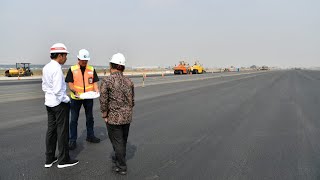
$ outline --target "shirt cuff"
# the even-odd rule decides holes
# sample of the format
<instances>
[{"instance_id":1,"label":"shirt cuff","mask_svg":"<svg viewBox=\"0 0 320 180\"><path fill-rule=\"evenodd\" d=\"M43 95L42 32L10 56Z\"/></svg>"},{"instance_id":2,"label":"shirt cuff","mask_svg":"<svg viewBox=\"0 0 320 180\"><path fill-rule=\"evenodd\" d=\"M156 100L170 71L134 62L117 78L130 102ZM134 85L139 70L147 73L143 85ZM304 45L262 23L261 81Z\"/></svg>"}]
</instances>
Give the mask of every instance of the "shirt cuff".
<instances>
[{"instance_id":1,"label":"shirt cuff","mask_svg":"<svg viewBox=\"0 0 320 180\"><path fill-rule=\"evenodd\" d=\"M70 98L67 96L65 96L63 100L64 103L69 103L70 102Z\"/></svg>"}]
</instances>

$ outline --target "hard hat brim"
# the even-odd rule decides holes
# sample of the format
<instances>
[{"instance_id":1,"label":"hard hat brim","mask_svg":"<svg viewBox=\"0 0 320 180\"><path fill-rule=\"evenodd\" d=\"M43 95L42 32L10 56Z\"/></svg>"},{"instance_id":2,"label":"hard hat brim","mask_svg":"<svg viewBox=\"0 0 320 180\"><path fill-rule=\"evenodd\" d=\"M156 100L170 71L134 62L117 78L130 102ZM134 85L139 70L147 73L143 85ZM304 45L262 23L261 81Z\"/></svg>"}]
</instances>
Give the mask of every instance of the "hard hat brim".
<instances>
[{"instance_id":1,"label":"hard hat brim","mask_svg":"<svg viewBox=\"0 0 320 180\"><path fill-rule=\"evenodd\" d=\"M111 63L119 65L125 66L125 63L119 63L119 62L114 60L110 60L109 63Z\"/></svg>"},{"instance_id":2,"label":"hard hat brim","mask_svg":"<svg viewBox=\"0 0 320 180\"><path fill-rule=\"evenodd\" d=\"M54 50L53 50L49 52L51 53L49 54L54 53L64 53L69 54L69 52L68 51Z\"/></svg>"}]
</instances>

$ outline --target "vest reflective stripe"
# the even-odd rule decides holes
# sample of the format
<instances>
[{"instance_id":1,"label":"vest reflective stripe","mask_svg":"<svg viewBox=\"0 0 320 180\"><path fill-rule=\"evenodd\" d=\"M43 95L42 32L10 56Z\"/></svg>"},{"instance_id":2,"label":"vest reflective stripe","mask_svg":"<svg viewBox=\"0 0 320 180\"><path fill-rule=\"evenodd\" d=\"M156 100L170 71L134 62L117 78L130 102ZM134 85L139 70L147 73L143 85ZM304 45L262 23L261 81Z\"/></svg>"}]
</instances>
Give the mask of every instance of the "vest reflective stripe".
<instances>
[{"instance_id":1,"label":"vest reflective stripe","mask_svg":"<svg viewBox=\"0 0 320 180\"><path fill-rule=\"evenodd\" d=\"M79 95L85 92L93 91L94 89L93 82L94 74L94 70L93 66L87 66L84 73L84 75L83 77L79 64L72 66L71 69L73 76L74 83L73 81L73 83L74 87L79 94ZM77 98L73 92L70 92L70 95L72 99L78 100L81 98Z\"/></svg>"}]
</instances>

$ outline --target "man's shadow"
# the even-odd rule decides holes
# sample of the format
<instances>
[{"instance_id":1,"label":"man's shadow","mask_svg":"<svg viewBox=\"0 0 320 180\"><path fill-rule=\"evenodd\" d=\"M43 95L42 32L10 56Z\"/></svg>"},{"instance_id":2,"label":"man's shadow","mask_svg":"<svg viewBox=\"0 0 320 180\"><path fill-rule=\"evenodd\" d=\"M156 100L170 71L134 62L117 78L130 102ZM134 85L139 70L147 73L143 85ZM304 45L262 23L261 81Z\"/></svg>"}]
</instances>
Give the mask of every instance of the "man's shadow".
<instances>
[{"instance_id":1,"label":"man's shadow","mask_svg":"<svg viewBox=\"0 0 320 180\"><path fill-rule=\"evenodd\" d=\"M81 134L78 138L77 143L77 148L71 151L72 153L69 153L75 158L83 151L84 147L84 143L86 143L87 132L86 128L85 130L83 130ZM101 142L109 138L108 137L107 129L108 128L99 126L94 128L94 132L96 137L100 138ZM137 149L137 147L129 142L127 142L126 155L126 160L132 159L134 156ZM114 151L110 154L110 159L112 159L112 156L115 156ZM70 152L70 150L68 151Z\"/></svg>"},{"instance_id":2,"label":"man's shadow","mask_svg":"<svg viewBox=\"0 0 320 180\"><path fill-rule=\"evenodd\" d=\"M86 143L87 133L87 129L83 130L81 134L78 138L77 141L77 145L76 149L75 149L71 151L70 150L68 151L73 153L71 153L73 157L76 157L83 151L84 147L84 143ZM106 127L102 127L98 126L99 127L94 127L94 133L97 138L98 138L102 141L106 140L108 137L107 131Z\"/></svg>"},{"instance_id":3,"label":"man's shadow","mask_svg":"<svg viewBox=\"0 0 320 180\"><path fill-rule=\"evenodd\" d=\"M126 158L128 160L133 158L137 149L137 146L134 145L129 142L127 144L126 155L127 153Z\"/></svg>"}]
</instances>

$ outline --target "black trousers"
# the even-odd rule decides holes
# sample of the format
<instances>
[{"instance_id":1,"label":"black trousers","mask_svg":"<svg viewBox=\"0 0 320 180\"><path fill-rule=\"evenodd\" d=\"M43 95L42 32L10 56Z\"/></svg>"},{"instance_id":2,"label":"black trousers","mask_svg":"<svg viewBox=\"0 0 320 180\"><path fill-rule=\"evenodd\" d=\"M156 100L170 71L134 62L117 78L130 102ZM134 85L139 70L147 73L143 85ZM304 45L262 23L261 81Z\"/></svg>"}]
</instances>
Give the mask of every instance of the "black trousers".
<instances>
[{"instance_id":1,"label":"black trousers","mask_svg":"<svg viewBox=\"0 0 320 180\"><path fill-rule=\"evenodd\" d=\"M129 131L130 124L120 125L113 125L106 123L108 132L108 135L111 142L114 150L115 152L116 162L116 166L117 166L122 169L125 170L127 169L126 160L126 148Z\"/></svg>"},{"instance_id":2,"label":"black trousers","mask_svg":"<svg viewBox=\"0 0 320 180\"><path fill-rule=\"evenodd\" d=\"M59 153L58 158L58 162L66 162L70 160L69 153L68 145L69 137L69 120L70 104L68 103L60 103L59 105L54 107L50 107L46 106L48 118L48 127L46 137L46 157L48 161L52 160L55 156L56 146L58 141L58 147Z\"/></svg>"}]
</instances>

